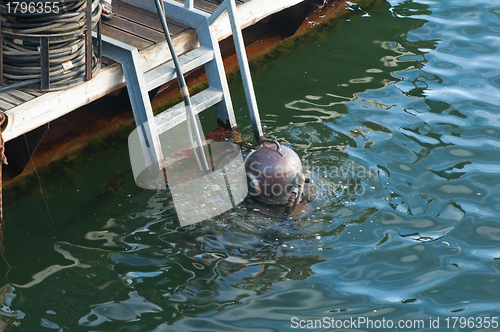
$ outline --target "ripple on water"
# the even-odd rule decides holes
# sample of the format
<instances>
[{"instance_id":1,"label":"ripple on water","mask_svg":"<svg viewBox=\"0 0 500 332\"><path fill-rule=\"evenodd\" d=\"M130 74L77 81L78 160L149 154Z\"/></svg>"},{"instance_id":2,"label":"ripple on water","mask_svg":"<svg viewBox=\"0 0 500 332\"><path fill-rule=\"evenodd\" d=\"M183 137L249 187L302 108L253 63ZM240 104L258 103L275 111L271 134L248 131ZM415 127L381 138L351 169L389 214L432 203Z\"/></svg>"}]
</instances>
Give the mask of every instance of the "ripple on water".
<instances>
[{"instance_id":1,"label":"ripple on water","mask_svg":"<svg viewBox=\"0 0 500 332\"><path fill-rule=\"evenodd\" d=\"M20 223L8 223L5 256L11 267L0 290L0 331L5 324L27 330L51 329L220 331L294 331L292 318L309 319L367 317L374 319L425 319L451 316L488 317L498 316L499 261L500 159L499 73L500 13L496 1L478 0L390 0L362 16L352 16L350 22L317 34L322 43L296 47L272 68L254 77L267 137L275 138L294 147L321 188L317 208L303 217L285 221L262 214L256 207L243 206L191 227L178 227L175 210L169 192L138 191L132 181L119 190L94 193L103 186L94 169L110 171L119 164L129 169L127 152L121 163L109 163L113 150L102 157L92 156L87 165L65 177L65 181L41 179L47 198L29 197L30 215L23 204L5 210L7 220L29 220L29 228ZM81 213L67 212L73 201L59 194L60 188L81 189L82 182L92 187L86 202L84 190L80 190ZM244 123L246 114L237 114L243 137L252 137L251 128ZM235 110L243 109L243 94L234 93ZM54 213L56 224L45 222L46 204ZM27 256L26 242L37 245ZM86 168L92 169L91 176L79 178Z\"/></svg>"}]
</instances>

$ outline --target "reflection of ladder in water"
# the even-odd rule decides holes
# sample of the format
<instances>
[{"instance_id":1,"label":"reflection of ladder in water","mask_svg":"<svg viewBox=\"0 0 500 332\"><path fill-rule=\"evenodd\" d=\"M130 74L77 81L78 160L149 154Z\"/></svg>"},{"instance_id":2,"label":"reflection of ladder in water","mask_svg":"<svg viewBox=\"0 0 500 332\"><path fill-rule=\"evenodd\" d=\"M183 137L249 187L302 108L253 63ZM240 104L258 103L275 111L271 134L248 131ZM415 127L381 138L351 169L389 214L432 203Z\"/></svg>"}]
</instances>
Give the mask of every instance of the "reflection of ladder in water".
<instances>
[{"instance_id":1,"label":"reflection of ladder in water","mask_svg":"<svg viewBox=\"0 0 500 332\"><path fill-rule=\"evenodd\" d=\"M196 114L214 105L217 119L230 128L234 128L236 123L223 64L222 58L217 39L212 31L212 23L226 10L228 11L241 71L255 136L258 140L263 136L251 80L242 37L234 10L236 6L234 0L225 0L212 15L198 10L193 7L193 0L186 0L184 5L172 0L163 0L164 8L168 18L196 29L200 46L178 58L184 73L204 64L209 87L191 97L194 113ZM103 55L121 64L125 78L136 124L138 128L142 128L141 144L147 166L157 164L162 169L162 151L158 136L187 119L183 102L155 116L147 92L177 77L172 60L145 73L141 69L138 50L134 47L107 37L103 36Z\"/></svg>"}]
</instances>

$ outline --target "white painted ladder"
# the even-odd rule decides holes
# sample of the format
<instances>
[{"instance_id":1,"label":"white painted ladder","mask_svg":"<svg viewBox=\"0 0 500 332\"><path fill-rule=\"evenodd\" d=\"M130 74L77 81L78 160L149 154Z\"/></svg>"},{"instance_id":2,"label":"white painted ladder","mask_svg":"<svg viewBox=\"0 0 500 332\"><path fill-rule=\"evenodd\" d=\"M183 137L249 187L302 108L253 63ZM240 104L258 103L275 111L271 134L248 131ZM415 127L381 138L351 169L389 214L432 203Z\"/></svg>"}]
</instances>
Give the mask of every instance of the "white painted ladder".
<instances>
[{"instance_id":1,"label":"white painted ladder","mask_svg":"<svg viewBox=\"0 0 500 332\"><path fill-rule=\"evenodd\" d=\"M237 126L218 42L212 30L212 24L224 11L228 10L247 99L254 131L257 141L262 137L262 131L242 37L235 13L236 6L234 0L225 0L212 15L198 10L193 7L193 0L186 0L184 5L173 0L164 0L163 4L168 18L196 29L200 47L178 57L183 74L204 64L208 80L209 88L191 96L194 114L196 114L214 105L217 119L231 129ZM183 102L155 116L147 92L177 77L172 60L147 72L142 70L137 49L129 45L104 36L102 36L102 55L121 64L125 78L136 124L142 133L141 144L144 157L147 166L158 165L159 169L163 169L163 159L161 146L158 136L187 119Z\"/></svg>"}]
</instances>

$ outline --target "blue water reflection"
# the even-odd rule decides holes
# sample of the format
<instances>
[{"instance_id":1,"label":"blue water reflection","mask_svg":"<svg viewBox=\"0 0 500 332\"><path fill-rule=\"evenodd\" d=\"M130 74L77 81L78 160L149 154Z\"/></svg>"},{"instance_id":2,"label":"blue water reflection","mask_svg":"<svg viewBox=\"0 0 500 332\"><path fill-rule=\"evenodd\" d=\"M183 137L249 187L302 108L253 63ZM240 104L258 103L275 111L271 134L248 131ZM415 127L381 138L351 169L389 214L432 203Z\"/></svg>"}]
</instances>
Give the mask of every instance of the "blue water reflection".
<instances>
[{"instance_id":1,"label":"blue water reflection","mask_svg":"<svg viewBox=\"0 0 500 332\"><path fill-rule=\"evenodd\" d=\"M334 28L325 28L266 71L255 73L255 85L267 136L289 144L300 155L305 166L324 187L323 204L306 217L282 222L244 205L198 225L180 229L169 191L153 192L135 188L132 176L126 172L128 160L126 148L103 153L90 162L108 174L113 174L107 161L112 154L124 173L100 192L86 188L85 171L58 179L46 180L49 207L63 209L73 201L57 192L81 190L86 197L76 213L54 213L54 219L63 226L47 230L48 219L41 197L34 195L10 207L10 212L31 221L32 235L19 226L11 227L10 233L38 245L39 252L10 239L5 254L10 266L0 288L0 323L23 330L120 331L296 331L293 318L308 320L367 318L374 320L423 320L419 331L439 330L432 322L439 318L440 330L446 329L446 317L497 317L500 261L499 194L500 190L498 97L500 6L491 0L425 0L403 1L391 0L364 13L360 11ZM352 183L339 182L341 186L367 189L363 192L327 190L341 179L331 171L345 165L355 165L372 171L373 175L348 174ZM251 141L252 131L244 110L237 116L243 135ZM244 96L237 83L232 86L236 108L244 107ZM35 202L37 217L22 210L26 201ZM448 331L473 331L476 327L455 325ZM385 330L358 325L355 330ZM107 183L104 176L95 183Z\"/></svg>"}]
</instances>

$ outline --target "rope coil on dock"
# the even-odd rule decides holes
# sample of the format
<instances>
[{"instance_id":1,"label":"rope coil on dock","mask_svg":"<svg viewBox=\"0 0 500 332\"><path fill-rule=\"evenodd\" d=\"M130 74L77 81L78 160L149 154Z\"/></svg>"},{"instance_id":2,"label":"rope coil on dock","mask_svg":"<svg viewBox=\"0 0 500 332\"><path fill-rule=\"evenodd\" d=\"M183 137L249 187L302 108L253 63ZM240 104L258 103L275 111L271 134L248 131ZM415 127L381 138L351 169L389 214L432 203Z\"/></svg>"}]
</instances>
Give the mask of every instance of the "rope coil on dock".
<instances>
[{"instance_id":1,"label":"rope coil on dock","mask_svg":"<svg viewBox=\"0 0 500 332\"><path fill-rule=\"evenodd\" d=\"M90 24L92 29L98 26L98 36L100 42L100 27L101 7L98 0L64 0L56 2L51 0L28 0L24 3L26 8L21 8L18 1L10 1L2 2L0 9L2 16L1 28L2 52L2 69L1 74L7 86L0 88L0 92L7 89L26 87L43 90L65 88L88 79L89 66L92 77L100 70L101 54L99 43L96 51L91 44L91 37L86 36L89 25L87 15L88 11L87 6L91 2L91 13ZM43 77L48 74L47 84L51 87L43 86ZM92 48L90 60L89 54L87 48Z\"/></svg>"}]
</instances>

